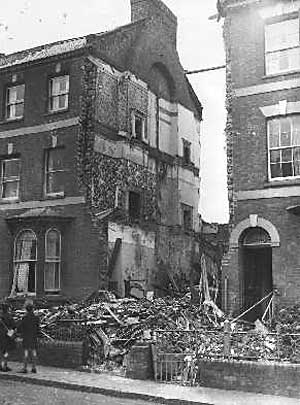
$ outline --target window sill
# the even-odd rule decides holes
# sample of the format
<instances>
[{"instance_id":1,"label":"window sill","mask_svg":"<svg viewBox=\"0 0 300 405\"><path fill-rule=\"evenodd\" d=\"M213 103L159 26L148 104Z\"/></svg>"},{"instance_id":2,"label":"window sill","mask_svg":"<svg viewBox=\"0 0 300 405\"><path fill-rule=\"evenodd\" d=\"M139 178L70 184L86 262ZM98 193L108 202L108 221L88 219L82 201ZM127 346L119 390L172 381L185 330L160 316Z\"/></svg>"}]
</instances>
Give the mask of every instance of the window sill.
<instances>
[{"instance_id":1,"label":"window sill","mask_svg":"<svg viewBox=\"0 0 300 405\"><path fill-rule=\"evenodd\" d=\"M19 198L14 198L8 199L10 198L1 198L0 200L0 204L12 204L20 201Z\"/></svg>"},{"instance_id":2,"label":"window sill","mask_svg":"<svg viewBox=\"0 0 300 405\"><path fill-rule=\"evenodd\" d=\"M300 69L296 69L298 70L294 70L285 72L280 72L267 75L262 76L262 78L263 80L277 78L283 76L288 76L298 74L300 74Z\"/></svg>"},{"instance_id":3,"label":"window sill","mask_svg":"<svg viewBox=\"0 0 300 405\"><path fill-rule=\"evenodd\" d=\"M7 118L0 121L0 124L6 124L10 123L23 122L24 120L24 116L17 118Z\"/></svg>"},{"instance_id":4,"label":"window sill","mask_svg":"<svg viewBox=\"0 0 300 405\"><path fill-rule=\"evenodd\" d=\"M300 178L298 178L296 179L277 180L266 182L264 184L264 188L285 187L284 186L288 187L289 186L300 185Z\"/></svg>"},{"instance_id":5,"label":"window sill","mask_svg":"<svg viewBox=\"0 0 300 405\"><path fill-rule=\"evenodd\" d=\"M43 115L47 116L52 116L57 114L61 114L65 113L69 111L69 107L62 109L58 110L50 111L48 111Z\"/></svg>"},{"instance_id":6,"label":"window sill","mask_svg":"<svg viewBox=\"0 0 300 405\"><path fill-rule=\"evenodd\" d=\"M59 192L57 193L45 194L44 198L47 199L61 199L65 198L65 193L63 192Z\"/></svg>"}]
</instances>

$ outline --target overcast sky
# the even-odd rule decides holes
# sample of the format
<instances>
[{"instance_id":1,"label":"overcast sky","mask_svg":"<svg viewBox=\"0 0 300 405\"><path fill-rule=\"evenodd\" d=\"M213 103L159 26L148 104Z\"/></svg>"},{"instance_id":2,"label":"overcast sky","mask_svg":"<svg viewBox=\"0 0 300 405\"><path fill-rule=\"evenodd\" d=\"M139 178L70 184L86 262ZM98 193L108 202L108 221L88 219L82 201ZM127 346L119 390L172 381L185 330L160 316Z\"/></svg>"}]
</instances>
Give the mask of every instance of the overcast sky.
<instances>
[{"instance_id":1,"label":"overcast sky","mask_svg":"<svg viewBox=\"0 0 300 405\"><path fill-rule=\"evenodd\" d=\"M16 0L12 1L0 0L2 5L0 15L0 52L9 53L45 43L97 32L105 31L130 22L130 0ZM200 212L206 221L225 223L228 218L228 209L226 185L226 168L224 131L225 125L225 74L224 70L198 74L189 76L193 86L204 108L203 114L202 137L201 191ZM185 69L191 70L224 64L224 55L221 22L212 21L207 18L216 13L215 0L164 0L165 4L178 16L178 49L182 64Z\"/></svg>"}]
</instances>

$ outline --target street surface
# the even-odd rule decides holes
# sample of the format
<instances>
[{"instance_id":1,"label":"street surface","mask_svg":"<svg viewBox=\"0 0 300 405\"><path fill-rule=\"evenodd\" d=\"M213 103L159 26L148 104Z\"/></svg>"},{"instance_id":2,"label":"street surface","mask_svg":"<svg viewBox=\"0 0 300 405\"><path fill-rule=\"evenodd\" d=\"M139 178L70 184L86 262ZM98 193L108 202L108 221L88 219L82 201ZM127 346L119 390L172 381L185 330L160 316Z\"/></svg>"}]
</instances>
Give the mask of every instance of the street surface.
<instances>
[{"instance_id":1,"label":"street surface","mask_svg":"<svg viewBox=\"0 0 300 405\"><path fill-rule=\"evenodd\" d=\"M138 400L124 399L122 398L105 396L98 394L85 393L77 391L63 389L30 384L0 379L0 405L72 405L149 405L149 402ZM159 403L150 402L153 404L159 405Z\"/></svg>"}]
</instances>

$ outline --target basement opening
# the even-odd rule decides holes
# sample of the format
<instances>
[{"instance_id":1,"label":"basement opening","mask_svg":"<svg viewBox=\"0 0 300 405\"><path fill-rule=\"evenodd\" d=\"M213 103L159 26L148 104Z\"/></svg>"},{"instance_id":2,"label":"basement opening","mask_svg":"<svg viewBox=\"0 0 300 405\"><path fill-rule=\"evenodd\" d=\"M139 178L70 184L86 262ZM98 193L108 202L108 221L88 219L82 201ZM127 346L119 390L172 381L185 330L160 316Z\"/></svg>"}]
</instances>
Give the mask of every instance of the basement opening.
<instances>
[{"instance_id":1,"label":"basement opening","mask_svg":"<svg viewBox=\"0 0 300 405\"><path fill-rule=\"evenodd\" d=\"M241 240L242 284L242 296L243 310L246 310L259 301L273 290L272 267L272 251L270 235L262 228L258 227L248 228L242 235ZM268 302L264 301L259 305L245 315L245 319L251 322L255 321L258 317L260 320L267 306Z\"/></svg>"}]
</instances>

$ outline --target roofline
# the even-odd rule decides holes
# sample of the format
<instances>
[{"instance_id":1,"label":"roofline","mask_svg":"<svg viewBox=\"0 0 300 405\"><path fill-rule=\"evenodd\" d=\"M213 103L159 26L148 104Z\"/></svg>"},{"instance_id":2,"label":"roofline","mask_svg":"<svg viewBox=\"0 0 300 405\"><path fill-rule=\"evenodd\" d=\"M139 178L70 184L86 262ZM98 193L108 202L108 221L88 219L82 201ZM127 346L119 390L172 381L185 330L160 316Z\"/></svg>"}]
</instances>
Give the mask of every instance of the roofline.
<instances>
[{"instance_id":1,"label":"roofline","mask_svg":"<svg viewBox=\"0 0 300 405\"><path fill-rule=\"evenodd\" d=\"M34 60L30 61L21 62L21 63L12 64L2 67L0 65L0 76L2 72L6 72L10 70L19 70L25 68L23 67L40 65L47 62L48 61L53 61L61 59L61 58L85 56L89 51L89 47L90 46L86 45L85 46L79 49L77 49L57 54Z\"/></svg>"}]
</instances>

